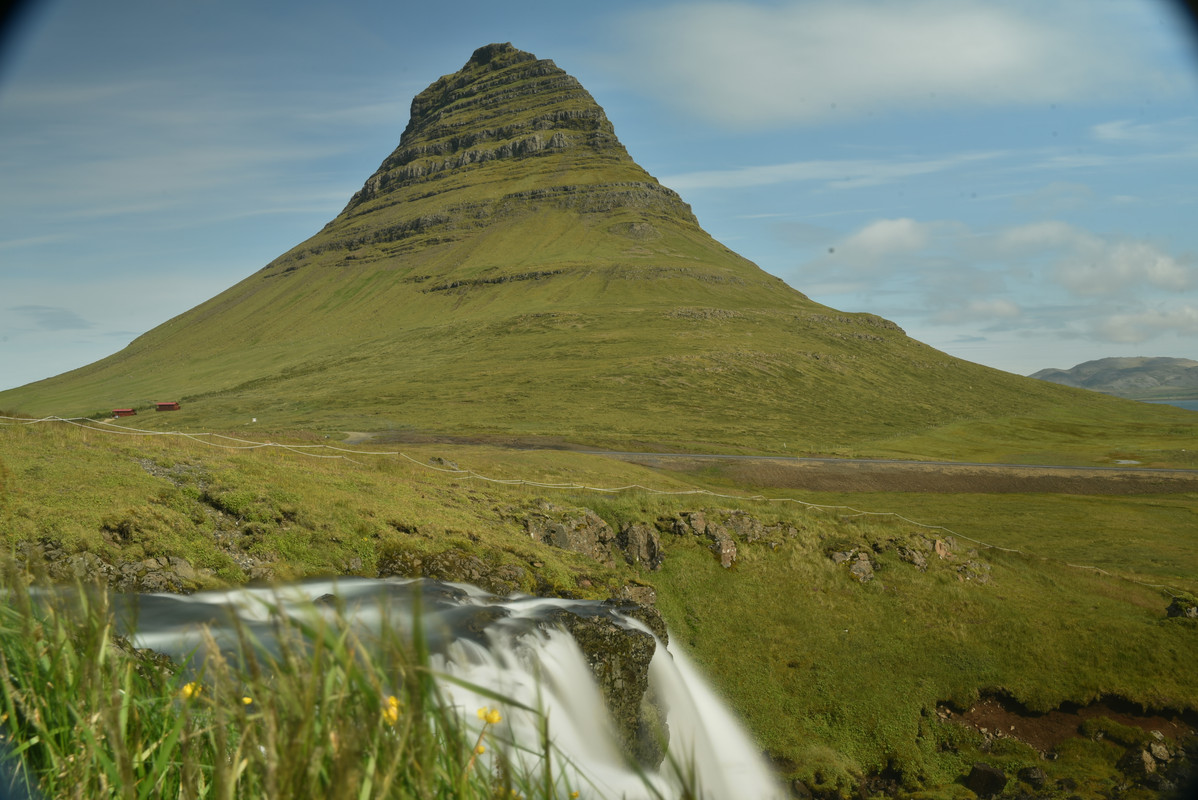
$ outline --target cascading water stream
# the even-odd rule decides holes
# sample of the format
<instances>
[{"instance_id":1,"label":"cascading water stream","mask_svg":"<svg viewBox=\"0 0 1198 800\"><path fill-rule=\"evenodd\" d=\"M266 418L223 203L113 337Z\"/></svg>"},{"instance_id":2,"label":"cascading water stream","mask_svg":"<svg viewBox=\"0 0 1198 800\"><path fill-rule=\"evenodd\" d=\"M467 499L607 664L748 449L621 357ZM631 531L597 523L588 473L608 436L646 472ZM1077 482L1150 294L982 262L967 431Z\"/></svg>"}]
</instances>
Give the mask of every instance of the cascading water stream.
<instances>
[{"instance_id":1,"label":"cascading water stream","mask_svg":"<svg viewBox=\"0 0 1198 800\"><path fill-rule=\"evenodd\" d=\"M609 604L591 601L492 595L469 585L405 579L338 579L267 589L243 589L187 595L126 595L116 598L117 610L135 646L163 652L180 662L201 658L205 641L233 653L238 647L238 626L267 651L277 647L275 614L311 621L316 614L332 622L350 624L363 639L381 635L384 625L409 634L417 620L428 645L431 668L450 678L440 680L440 691L477 735L483 724L474 713L478 707L496 705L495 700L463 687L462 683L484 688L539 711L532 713L513 705L503 709L503 721L488 731L509 760L533 771L545 768L544 730L548 732L550 768L585 798L678 798L684 781L709 800L768 800L785 796L741 726L681 653L670 650L655 636L644 696L664 712L664 725L644 735L663 735L668 745L660 765L636 763L630 756L587 658L575 637L562 627L564 618L605 625L634 637L653 636L648 627Z\"/></svg>"}]
</instances>

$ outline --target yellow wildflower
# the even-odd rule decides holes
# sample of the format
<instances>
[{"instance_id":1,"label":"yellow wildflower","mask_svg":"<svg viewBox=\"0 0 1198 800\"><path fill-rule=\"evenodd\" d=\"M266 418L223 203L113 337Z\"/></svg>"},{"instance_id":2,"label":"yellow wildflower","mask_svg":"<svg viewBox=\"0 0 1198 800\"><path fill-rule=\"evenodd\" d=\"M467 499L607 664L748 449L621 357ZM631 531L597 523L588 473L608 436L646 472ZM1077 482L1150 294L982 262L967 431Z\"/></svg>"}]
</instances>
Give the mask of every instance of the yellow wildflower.
<instances>
[{"instance_id":1,"label":"yellow wildflower","mask_svg":"<svg viewBox=\"0 0 1198 800\"><path fill-rule=\"evenodd\" d=\"M243 696L241 699L242 704L247 706L253 703L252 697L248 696Z\"/></svg>"},{"instance_id":2,"label":"yellow wildflower","mask_svg":"<svg viewBox=\"0 0 1198 800\"><path fill-rule=\"evenodd\" d=\"M573 800L579 797L579 792L576 790L571 792L569 796Z\"/></svg>"},{"instance_id":3,"label":"yellow wildflower","mask_svg":"<svg viewBox=\"0 0 1198 800\"><path fill-rule=\"evenodd\" d=\"M394 726L399 720L400 703L399 699L394 695L388 695L384 703L381 713L385 721Z\"/></svg>"},{"instance_id":4,"label":"yellow wildflower","mask_svg":"<svg viewBox=\"0 0 1198 800\"><path fill-rule=\"evenodd\" d=\"M490 709L485 717L486 723L493 725L498 724L502 719L500 712L496 709Z\"/></svg>"},{"instance_id":5,"label":"yellow wildflower","mask_svg":"<svg viewBox=\"0 0 1198 800\"><path fill-rule=\"evenodd\" d=\"M202 685L193 681L185 684L180 691L182 698L186 700L189 700L199 695L202 690Z\"/></svg>"},{"instance_id":6,"label":"yellow wildflower","mask_svg":"<svg viewBox=\"0 0 1198 800\"><path fill-rule=\"evenodd\" d=\"M479 755L483 754L486 750L485 745L480 743L475 746L474 752Z\"/></svg>"}]
</instances>

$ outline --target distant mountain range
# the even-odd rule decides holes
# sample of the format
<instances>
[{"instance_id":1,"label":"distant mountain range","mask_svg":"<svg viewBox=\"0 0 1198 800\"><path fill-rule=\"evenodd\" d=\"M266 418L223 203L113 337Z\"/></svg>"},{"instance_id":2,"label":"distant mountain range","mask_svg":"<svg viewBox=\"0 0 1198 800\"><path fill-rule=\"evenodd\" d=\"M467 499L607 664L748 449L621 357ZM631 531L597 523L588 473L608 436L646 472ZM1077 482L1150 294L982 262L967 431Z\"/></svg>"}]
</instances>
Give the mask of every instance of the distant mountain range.
<instances>
[{"instance_id":1,"label":"distant mountain range","mask_svg":"<svg viewBox=\"0 0 1198 800\"><path fill-rule=\"evenodd\" d=\"M1085 362L1066 370L1051 368L1038 371L1029 377L1059 384L1088 389L1131 399L1156 400L1198 399L1198 361L1180 358L1160 357L1112 357Z\"/></svg>"}]
</instances>

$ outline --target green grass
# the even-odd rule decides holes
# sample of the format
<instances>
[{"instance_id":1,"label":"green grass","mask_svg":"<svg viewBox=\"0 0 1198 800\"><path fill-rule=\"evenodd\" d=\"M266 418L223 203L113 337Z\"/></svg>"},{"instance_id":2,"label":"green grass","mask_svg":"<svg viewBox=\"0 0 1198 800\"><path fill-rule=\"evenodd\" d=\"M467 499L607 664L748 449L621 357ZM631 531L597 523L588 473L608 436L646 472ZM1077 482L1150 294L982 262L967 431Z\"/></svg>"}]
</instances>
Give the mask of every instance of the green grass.
<instances>
[{"instance_id":1,"label":"green grass","mask_svg":"<svg viewBox=\"0 0 1198 800\"><path fill-rule=\"evenodd\" d=\"M1070 403L1035 415L999 416L990 420L956 423L915 435L905 435L889 441L875 441L863 446L864 451L886 457L904 457L920 453L924 458L976 462L1052 465L1088 465L1111 466L1121 461L1137 462L1141 466L1198 469L1198 414L1181 409L1169 412L1168 418L1158 417L1151 410L1166 407L1128 401L1107 407L1101 417L1087 417Z\"/></svg>"},{"instance_id":2,"label":"green grass","mask_svg":"<svg viewBox=\"0 0 1198 800\"><path fill-rule=\"evenodd\" d=\"M82 588L54 599L32 595L23 574L9 572L2 585L7 603L0 610L0 722L12 754L21 757L21 778L50 798L411 798L541 798L568 798L577 789L548 770L526 771L510 759L512 746L490 722L475 736L439 689L417 634L411 642L398 634L367 646L349 633L349 625L276 618L281 648L278 657L254 649L243 630L241 648L229 659L208 657L196 676L135 651L111 634L116 623L103 595ZM497 701L500 714L521 705L478 686ZM480 759L473 751L479 743L493 754ZM544 740L541 764L553 750Z\"/></svg>"},{"instance_id":3,"label":"green grass","mask_svg":"<svg viewBox=\"0 0 1198 800\"><path fill-rule=\"evenodd\" d=\"M929 736L920 727L938 700L969 706L980 690L1002 688L1033 709L1048 710L1067 700L1083 704L1113 693L1155 708L1193 707L1193 644L1182 629L1164 621L1162 593L1025 559L993 554L978 557L990 566L988 584L961 581L954 569L938 563L923 574L886 552L879 556L881 567L874 582L860 585L819 552L791 543L767 554L748 553L734 572L725 572L698 546L669 551L658 586L660 607L676 627L674 635L689 644L770 748L803 765L795 740L828 746L851 757L861 768L878 772L890 763L918 776L943 777L935 754L924 752ZM886 533L865 529L865 543ZM1161 682L1145 677L1175 674Z\"/></svg>"},{"instance_id":4,"label":"green grass","mask_svg":"<svg viewBox=\"0 0 1198 800\"><path fill-rule=\"evenodd\" d=\"M179 555L207 571L199 584L241 583L249 576L216 542L215 533L237 531L244 549L279 577L376 573L388 564L440 566L451 579L456 565L483 565L483 582L501 573L511 576L509 590L603 598L631 585L651 585L677 642L689 649L785 773L830 789L847 789L863 773L897 769L910 789L950 786L978 755L979 742L932 715L938 701L967 705L982 692L999 689L1034 709L1117 696L1152 709L1196 709L1198 645L1191 625L1164 617L1170 591L1198 592L1192 496L795 494L807 502L898 512L920 523L948 526L959 534L952 559L929 557L926 573L898 558L898 546L917 548L942 533L888 518L697 494L657 494L641 489L615 493L492 483L431 469L393 455L363 455L386 448L363 446L349 460L313 458L278 448L230 451L175 437L130 437L43 423L2 429L3 499L0 527L10 547L25 540L98 554L112 561L154 555ZM774 533L755 543L738 542L738 562L722 570L704 540L662 534L666 560L660 573L600 563L529 540L520 519L546 505L592 508L612 526L631 521L655 522L692 509L739 508L795 534ZM729 484L717 474L675 477L618 461L559 451L513 451L490 447L427 445L403 450L421 463L437 454L489 477L596 487L639 485L679 493L700 488L748 497L756 490ZM861 585L828 553L851 548L873 553L876 580ZM1086 770L1088 752L1044 765L1054 778ZM1026 551L1023 555L973 547L965 537ZM290 437L294 445L325 443L320 437ZM1112 575L1074 568L1069 562L1103 567Z\"/></svg>"}]
</instances>

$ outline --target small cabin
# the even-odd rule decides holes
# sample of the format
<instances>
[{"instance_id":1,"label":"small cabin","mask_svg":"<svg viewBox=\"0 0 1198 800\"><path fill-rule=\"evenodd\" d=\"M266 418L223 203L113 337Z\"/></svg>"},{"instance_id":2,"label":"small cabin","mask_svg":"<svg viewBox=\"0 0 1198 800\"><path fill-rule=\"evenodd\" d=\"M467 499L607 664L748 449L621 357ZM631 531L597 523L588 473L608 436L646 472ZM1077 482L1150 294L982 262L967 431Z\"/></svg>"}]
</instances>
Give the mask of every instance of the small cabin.
<instances>
[{"instance_id":1,"label":"small cabin","mask_svg":"<svg viewBox=\"0 0 1198 800\"><path fill-rule=\"evenodd\" d=\"M170 402L156 402L156 411L167 411L180 410L180 404L176 401Z\"/></svg>"},{"instance_id":2,"label":"small cabin","mask_svg":"<svg viewBox=\"0 0 1198 800\"><path fill-rule=\"evenodd\" d=\"M136 410L132 408L121 408L112 410L112 417L127 417L136 415Z\"/></svg>"}]
</instances>

